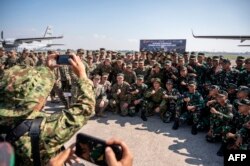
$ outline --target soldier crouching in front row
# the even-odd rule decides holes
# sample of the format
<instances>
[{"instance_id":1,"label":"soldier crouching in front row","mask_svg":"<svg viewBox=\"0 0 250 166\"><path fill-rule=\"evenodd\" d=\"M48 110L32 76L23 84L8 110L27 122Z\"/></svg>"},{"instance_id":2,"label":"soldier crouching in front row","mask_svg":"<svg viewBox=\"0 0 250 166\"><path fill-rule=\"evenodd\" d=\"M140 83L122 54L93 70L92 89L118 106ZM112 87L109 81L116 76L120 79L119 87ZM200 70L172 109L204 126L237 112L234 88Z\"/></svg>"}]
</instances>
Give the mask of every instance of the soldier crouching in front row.
<instances>
[{"instance_id":1,"label":"soldier crouching in front row","mask_svg":"<svg viewBox=\"0 0 250 166\"><path fill-rule=\"evenodd\" d=\"M132 84L129 91L130 91L131 104L129 106L129 112L128 112L130 116L133 116L140 111L141 106L142 108L143 98L144 98L143 95L147 89L147 85L145 84L144 83L144 76L142 75L138 75L136 79L136 83Z\"/></svg>"},{"instance_id":2,"label":"soldier crouching in front row","mask_svg":"<svg viewBox=\"0 0 250 166\"><path fill-rule=\"evenodd\" d=\"M118 73L116 79L117 79L117 83L114 84L111 89L111 93L110 106L113 110L111 110L115 113L119 113L123 116L129 115L128 114L128 108L130 101L129 91L130 85L126 82L124 80L124 74L120 73Z\"/></svg>"},{"instance_id":3,"label":"soldier crouching in front row","mask_svg":"<svg viewBox=\"0 0 250 166\"><path fill-rule=\"evenodd\" d=\"M145 92L144 97L143 105L141 113L141 117L143 121L147 121L147 117L150 116L154 115L156 113L161 113L161 118L162 116L162 115L165 110L165 103L163 99L164 94L164 90L161 86L161 80L158 78L153 78L152 80L153 86L149 90Z\"/></svg>"},{"instance_id":4,"label":"soldier crouching in front row","mask_svg":"<svg viewBox=\"0 0 250 166\"><path fill-rule=\"evenodd\" d=\"M105 117L104 112L108 104L108 101L104 86L100 84L100 82L101 76L97 75L95 75L93 79L94 88L96 103L95 110L96 116L103 117Z\"/></svg>"},{"instance_id":5,"label":"soldier crouching in front row","mask_svg":"<svg viewBox=\"0 0 250 166\"><path fill-rule=\"evenodd\" d=\"M197 133L197 127L198 123L200 120L200 116L201 110L204 106L204 102L203 98L200 93L196 90L197 86L195 81L191 81L189 82L188 83L188 92L184 93L183 98L184 99L180 99L183 103L182 109L177 109L175 122L173 126L174 131L175 130L178 129L179 125L179 120L185 121L189 121L192 123L192 128L191 133L194 135L198 134ZM190 121L191 119L193 121Z\"/></svg>"},{"instance_id":6,"label":"soldier crouching in front row","mask_svg":"<svg viewBox=\"0 0 250 166\"><path fill-rule=\"evenodd\" d=\"M173 117L177 109L179 108L177 104L178 104L178 99L180 96L180 94L178 90L174 88L173 87L173 80L169 79L166 83L166 91L164 91L164 96L163 96L166 107L166 109L163 113L162 115L162 119L164 123L169 123Z\"/></svg>"}]
</instances>

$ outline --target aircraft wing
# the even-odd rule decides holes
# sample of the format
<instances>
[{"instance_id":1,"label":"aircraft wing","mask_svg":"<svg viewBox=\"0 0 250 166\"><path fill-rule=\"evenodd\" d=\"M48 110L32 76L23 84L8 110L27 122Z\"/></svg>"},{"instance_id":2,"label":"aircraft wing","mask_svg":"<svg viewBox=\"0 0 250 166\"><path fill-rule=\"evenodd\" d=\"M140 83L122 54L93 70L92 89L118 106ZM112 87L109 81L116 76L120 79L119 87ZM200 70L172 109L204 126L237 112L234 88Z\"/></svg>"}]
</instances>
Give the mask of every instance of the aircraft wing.
<instances>
[{"instance_id":1,"label":"aircraft wing","mask_svg":"<svg viewBox=\"0 0 250 166\"><path fill-rule=\"evenodd\" d=\"M56 46L60 46L65 44L47 44L47 47Z\"/></svg>"},{"instance_id":2,"label":"aircraft wing","mask_svg":"<svg viewBox=\"0 0 250 166\"><path fill-rule=\"evenodd\" d=\"M31 42L36 41L40 42L44 40L45 40L60 39L64 37L62 36L57 36L53 37L45 37L31 38L23 38L15 39L15 43L33 43Z\"/></svg>"},{"instance_id":3,"label":"aircraft wing","mask_svg":"<svg viewBox=\"0 0 250 166\"><path fill-rule=\"evenodd\" d=\"M250 45L237 45L240 47L250 47Z\"/></svg>"},{"instance_id":4,"label":"aircraft wing","mask_svg":"<svg viewBox=\"0 0 250 166\"><path fill-rule=\"evenodd\" d=\"M194 33L192 33L193 37L196 38L200 38L215 39L225 39L240 40L242 42L244 42L246 40L250 40L250 36L243 36L245 35L239 36L241 35L237 36L239 35L225 36L227 35L223 36L202 36L194 35Z\"/></svg>"}]
</instances>

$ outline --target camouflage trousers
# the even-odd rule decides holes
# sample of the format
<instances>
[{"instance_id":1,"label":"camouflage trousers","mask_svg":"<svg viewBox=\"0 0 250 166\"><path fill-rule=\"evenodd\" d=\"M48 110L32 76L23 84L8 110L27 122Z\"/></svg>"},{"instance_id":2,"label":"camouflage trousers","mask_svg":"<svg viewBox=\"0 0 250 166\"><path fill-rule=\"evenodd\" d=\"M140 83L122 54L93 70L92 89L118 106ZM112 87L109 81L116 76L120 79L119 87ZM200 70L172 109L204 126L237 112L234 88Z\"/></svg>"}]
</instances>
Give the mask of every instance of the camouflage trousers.
<instances>
[{"instance_id":1,"label":"camouflage trousers","mask_svg":"<svg viewBox=\"0 0 250 166\"><path fill-rule=\"evenodd\" d=\"M61 88L55 83L50 93L51 98L55 97L57 94L60 100L64 105L67 109L69 107L69 103L68 102L63 94L63 92Z\"/></svg>"},{"instance_id":2,"label":"camouflage trousers","mask_svg":"<svg viewBox=\"0 0 250 166\"><path fill-rule=\"evenodd\" d=\"M177 113L176 118L180 119L180 120L185 122L189 120L192 120L193 124L198 124L198 123L200 120L200 110L196 109L195 111L189 111L185 108L184 107L184 112L182 113ZM176 110L179 111L181 110Z\"/></svg>"},{"instance_id":3,"label":"camouflage trousers","mask_svg":"<svg viewBox=\"0 0 250 166\"><path fill-rule=\"evenodd\" d=\"M150 101L144 101L143 104L143 108L142 108L145 113L145 116L150 117L148 116L153 116L155 113L155 109L158 107L160 107L160 117L163 118L163 116L166 111L166 107L165 106L161 106L159 105L161 104Z\"/></svg>"},{"instance_id":4,"label":"camouflage trousers","mask_svg":"<svg viewBox=\"0 0 250 166\"><path fill-rule=\"evenodd\" d=\"M167 109L163 110L162 115L163 113L163 118L172 118L176 113L176 109L178 108L177 103L178 102L169 102L167 103L165 108Z\"/></svg>"},{"instance_id":5,"label":"camouflage trousers","mask_svg":"<svg viewBox=\"0 0 250 166\"><path fill-rule=\"evenodd\" d=\"M100 106L100 104L102 100L103 99L97 99L96 102L95 108L95 112L97 115L103 113L106 108L107 107L109 102L108 99L104 100L104 106Z\"/></svg>"},{"instance_id":6,"label":"camouflage trousers","mask_svg":"<svg viewBox=\"0 0 250 166\"><path fill-rule=\"evenodd\" d=\"M110 99L110 102L109 103L112 110L112 112L119 113L123 116L129 115L128 114L128 106L126 107L125 108L124 104L128 104L128 102L126 101L118 101L114 99Z\"/></svg>"},{"instance_id":7,"label":"camouflage trousers","mask_svg":"<svg viewBox=\"0 0 250 166\"><path fill-rule=\"evenodd\" d=\"M135 105L133 100L129 106L128 110L128 114L131 116L135 116L135 114L139 112L142 107L143 106L142 101L139 103Z\"/></svg>"},{"instance_id":8,"label":"camouflage trousers","mask_svg":"<svg viewBox=\"0 0 250 166\"><path fill-rule=\"evenodd\" d=\"M214 138L221 138L223 142L227 142L226 135L226 134L232 130L232 127L224 122L220 119L215 119L217 118L210 117L210 125L211 137Z\"/></svg>"}]
</instances>

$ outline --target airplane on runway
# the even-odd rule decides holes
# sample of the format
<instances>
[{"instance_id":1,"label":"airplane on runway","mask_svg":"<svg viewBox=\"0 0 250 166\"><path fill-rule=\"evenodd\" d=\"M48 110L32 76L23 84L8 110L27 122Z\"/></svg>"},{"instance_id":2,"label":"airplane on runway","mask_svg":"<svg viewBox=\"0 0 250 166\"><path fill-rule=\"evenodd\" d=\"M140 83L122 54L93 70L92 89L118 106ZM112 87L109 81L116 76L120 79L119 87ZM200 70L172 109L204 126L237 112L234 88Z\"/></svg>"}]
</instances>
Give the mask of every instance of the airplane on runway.
<instances>
[{"instance_id":1,"label":"airplane on runway","mask_svg":"<svg viewBox=\"0 0 250 166\"><path fill-rule=\"evenodd\" d=\"M7 50L14 49L18 51L22 51L23 49L36 50L44 49L49 47L54 46L65 45L63 44L53 44L52 41L54 39L60 39L64 37L62 36L52 36L52 28L49 26L47 26L46 30L43 37L22 38L12 39L4 39L4 35L2 30L1 35L1 37L0 42L5 49Z\"/></svg>"},{"instance_id":2,"label":"airplane on runway","mask_svg":"<svg viewBox=\"0 0 250 166\"><path fill-rule=\"evenodd\" d=\"M210 36L200 36L194 35L193 31L192 30L192 34L194 38L198 38L213 39L223 39L240 40L241 43L247 40L250 40L250 36L246 35L235 35L229 36L225 35L217 36L214 35ZM244 47L249 47L250 45L239 45L237 46Z\"/></svg>"}]
</instances>

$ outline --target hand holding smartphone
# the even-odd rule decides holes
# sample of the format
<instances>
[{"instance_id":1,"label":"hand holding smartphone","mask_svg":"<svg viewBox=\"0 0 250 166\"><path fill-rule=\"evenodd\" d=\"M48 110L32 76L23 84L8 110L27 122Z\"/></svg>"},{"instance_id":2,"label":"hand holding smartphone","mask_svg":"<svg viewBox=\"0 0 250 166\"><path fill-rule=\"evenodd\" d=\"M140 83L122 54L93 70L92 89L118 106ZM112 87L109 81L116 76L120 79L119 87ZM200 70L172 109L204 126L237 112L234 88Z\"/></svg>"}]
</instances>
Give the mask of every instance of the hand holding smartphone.
<instances>
[{"instance_id":1,"label":"hand holding smartphone","mask_svg":"<svg viewBox=\"0 0 250 166\"><path fill-rule=\"evenodd\" d=\"M56 61L57 64L60 65L70 65L69 59L72 57L69 55L58 55Z\"/></svg>"},{"instance_id":2,"label":"hand holding smartphone","mask_svg":"<svg viewBox=\"0 0 250 166\"><path fill-rule=\"evenodd\" d=\"M76 140L76 149L75 154L79 157L83 159L93 163L97 165L107 166L108 165L105 158L105 151L106 147L110 147L113 151L117 160L118 161L122 159L123 151L121 146L116 144L111 145L107 145L105 141L88 135L81 133L77 135Z\"/></svg>"}]
</instances>

